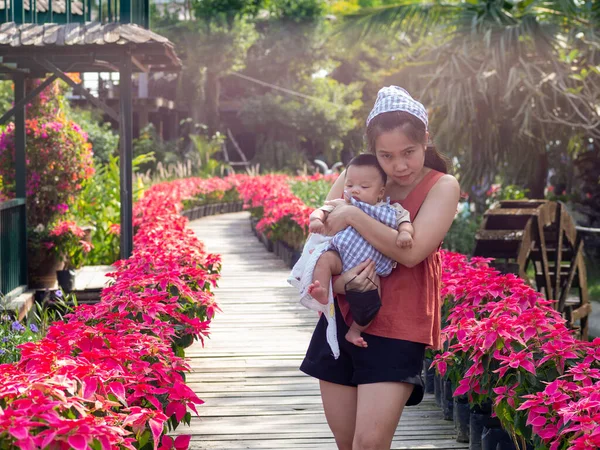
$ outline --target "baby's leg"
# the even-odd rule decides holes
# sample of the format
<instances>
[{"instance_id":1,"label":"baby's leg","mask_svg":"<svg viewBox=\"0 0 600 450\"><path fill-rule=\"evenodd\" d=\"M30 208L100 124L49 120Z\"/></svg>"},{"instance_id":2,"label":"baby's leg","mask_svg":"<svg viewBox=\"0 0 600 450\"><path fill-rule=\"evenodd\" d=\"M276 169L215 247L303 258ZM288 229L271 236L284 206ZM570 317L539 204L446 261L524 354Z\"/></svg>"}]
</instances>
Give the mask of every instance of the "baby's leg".
<instances>
[{"instance_id":1,"label":"baby's leg","mask_svg":"<svg viewBox=\"0 0 600 450\"><path fill-rule=\"evenodd\" d=\"M364 326L360 326L355 322L353 321L349 328L349 329L345 336L345 339L356 346L365 348L368 346L366 340L361 336L361 332L365 330L370 324L370 322Z\"/></svg>"},{"instance_id":2,"label":"baby's leg","mask_svg":"<svg viewBox=\"0 0 600 450\"><path fill-rule=\"evenodd\" d=\"M329 285L331 281L332 275L339 275L342 270L342 264L338 253L334 251L327 251L321 255L316 263L313 275L313 283L309 286L308 291L309 294L318 301L323 304L328 304L328 299Z\"/></svg>"}]
</instances>

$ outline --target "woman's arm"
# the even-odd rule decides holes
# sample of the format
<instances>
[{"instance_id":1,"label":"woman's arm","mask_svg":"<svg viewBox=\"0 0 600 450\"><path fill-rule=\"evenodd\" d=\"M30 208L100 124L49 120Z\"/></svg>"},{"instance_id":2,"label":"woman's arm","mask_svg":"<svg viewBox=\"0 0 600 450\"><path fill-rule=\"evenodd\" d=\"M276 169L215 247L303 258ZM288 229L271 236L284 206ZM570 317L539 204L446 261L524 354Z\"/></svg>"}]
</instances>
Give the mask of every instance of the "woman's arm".
<instances>
[{"instance_id":1,"label":"woman's arm","mask_svg":"<svg viewBox=\"0 0 600 450\"><path fill-rule=\"evenodd\" d=\"M414 232L412 248L400 248L395 245L398 231L391 228L371 217L358 208L350 206L342 206L335 209L329 216L326 223L337 229L341 225L335 222L343 221L346 226L352 226L372 245L383 254L408 267L413 267L421 262L439 246L450 227L455 216L460 194L460 189L457 181L452 175L444 175L431 189L413 222Z\"/></svg>"},{"instance_id":2,"label":"woman's arm","mask_svg":"<svg viewBox=\"0 0 600 450\"><path fill-rule=\"evenodd\" d=\"M334 183L331 188L325 200L334 200L343 198L345 179L345 174L346 170L344 170L339 176Z\"/></svg>"}]
</instances>

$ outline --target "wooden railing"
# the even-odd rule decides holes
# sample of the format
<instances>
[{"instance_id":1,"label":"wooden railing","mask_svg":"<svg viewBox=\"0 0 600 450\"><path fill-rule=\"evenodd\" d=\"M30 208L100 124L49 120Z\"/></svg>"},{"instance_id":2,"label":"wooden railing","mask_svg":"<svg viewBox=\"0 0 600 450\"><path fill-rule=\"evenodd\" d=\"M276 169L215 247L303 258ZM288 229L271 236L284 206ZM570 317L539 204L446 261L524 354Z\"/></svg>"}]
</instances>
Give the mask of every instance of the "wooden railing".
<instances>
[{"instance_id":1,"label":"wooden railing","mask_svg":"<svg viewBox=\"0 0 600 450\"><path fill-rule=\"evenodd\" d=\"M150 0L2 0L0 4L0 23L13 22L20 24L28 23L39 24L57 23L59 24L93 22L108 23L133 23L149 29Z\"/></svg>"},{"instance_id":2,"label":"wooden railing","mask_svg":"<svg viewBox=\"0 0 600 450\"><path fill-rule=\"evenodd\" d=\"M26 238L26 226L25 199L15 199L0 203L0 293L4 296L9 296L27 284Z\"/></svg>"}]
</instances>

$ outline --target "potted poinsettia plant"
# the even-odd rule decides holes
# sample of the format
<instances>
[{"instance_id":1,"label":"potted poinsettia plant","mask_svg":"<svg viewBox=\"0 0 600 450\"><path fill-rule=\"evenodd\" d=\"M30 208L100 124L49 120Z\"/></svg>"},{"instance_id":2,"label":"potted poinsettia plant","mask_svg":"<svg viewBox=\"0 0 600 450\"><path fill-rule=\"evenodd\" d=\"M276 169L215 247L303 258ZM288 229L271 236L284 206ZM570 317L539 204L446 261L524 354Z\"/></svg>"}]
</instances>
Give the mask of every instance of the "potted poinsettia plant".
<instances>
[{"instance_id":1,"label":"potted poinsettia plant","mask_svg":"<svg viewBox=\"0 0 600 450\"><path fill-rule=\"evenodd\" d=\"M52 229L49 234L51 241L47 242L47 247L53 249L58 256L60 260L64 262L64 269L56 271L57 278L60 285L64 292L71 292L74 287L76 270L82 267L88 254L92 247L90 243L85 240L85 231L73 221L69 220L61 220Z\"/></svg>"}]
</instances>

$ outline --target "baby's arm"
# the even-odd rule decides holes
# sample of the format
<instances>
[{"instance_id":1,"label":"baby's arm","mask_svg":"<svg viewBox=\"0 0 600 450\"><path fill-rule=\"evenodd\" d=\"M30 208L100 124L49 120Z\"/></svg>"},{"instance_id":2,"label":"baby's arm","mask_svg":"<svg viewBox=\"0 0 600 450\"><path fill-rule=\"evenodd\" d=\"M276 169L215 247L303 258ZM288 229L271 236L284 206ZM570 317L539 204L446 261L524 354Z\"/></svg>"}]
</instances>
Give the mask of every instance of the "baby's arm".
<instances>
[{"instance_id":1,"label":"baby's arm","mask_svg":"<svg viewBox=\"0 0 600 450\"><path fill-rule=\"evenodd\" d=\"M396 241L396 246L403 248L411 248L413 244L414 228L410 222L404 222L399 225L398 231L398 235Z\"/></svg>"},{"instance_id":2,"label":"baby's arm","mask_svg":"<svg viewBox=\"0 0 600 450\"><path fill-rule=\"evenodd\" d=\"M410 213L399 205L397 204L393 204L397 212L398 234L396 240L396 246L400 248L412 248L413 244L414 228L411 222L410 217Z\"/></svg>"},{"instance_id":3,"label":"baby's arm","mask_svg":"<svg viewBox=\"0 0 600 450\"><path fill-rule=\"evenodd\" d=\"M320 208L313 211L310 215L309 224L309 232L319 234L325 234L325 228L324 223L329 212L326 211Z\"/></svg>"}]
</instances>

